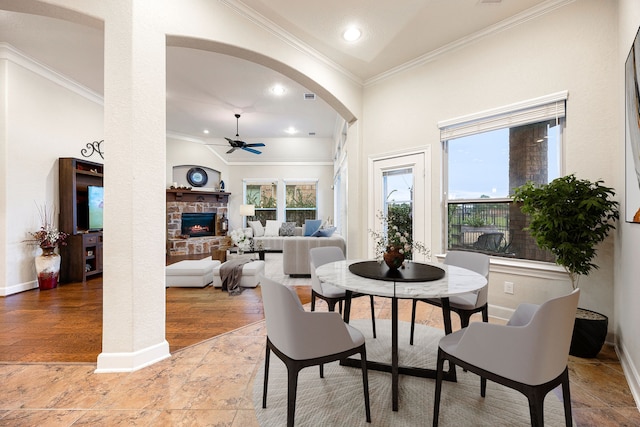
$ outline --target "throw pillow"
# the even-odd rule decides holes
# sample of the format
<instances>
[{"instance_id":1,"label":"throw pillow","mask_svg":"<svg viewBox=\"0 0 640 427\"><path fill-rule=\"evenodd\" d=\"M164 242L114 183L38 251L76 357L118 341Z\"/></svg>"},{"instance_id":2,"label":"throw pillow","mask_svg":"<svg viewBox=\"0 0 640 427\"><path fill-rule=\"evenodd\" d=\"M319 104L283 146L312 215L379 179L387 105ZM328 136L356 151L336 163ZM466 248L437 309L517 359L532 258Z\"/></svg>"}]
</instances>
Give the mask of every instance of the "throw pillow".
<instances>
[{"instance_id":1,"label":"throw pillow","mask_svg":"<svg viewBox=\"0 0 640 427\"><path fill-rule=\"evenodd\" d=\"M280 221L272 220L267 220L266 223L264 234L265 237L273 237L278 236L279 230L281 226L281 222Z\"/></svg>"},{"instance_id":2,"label":"throw pillow","mask_svg":"<svg viewBox=\"0 0 640 427\"><path fill-rule=\"evenodd\" d=\"M248 221L248 226L252 229L254 238L255 237L260 237L264 236L265 232L264 228L261 223L260 221Z\"/></svg>"},{"instance_id":3,"label":"throw pillow","mask_svg":"<svg viewBox=\"0 0 640 427\"><path fill-rule=\"evenodd\" d=\"M303 235L306 236L312 236L320 227L322 223L322 220L305 220L304 232Z\"/></svg>"},{"instance_id":4,"label":"throw pillow","mask_svg":"<svg viewBox=\"0 0 640 427\"><path fill-rule=\"evenodd\" d=\"M323 229L319 229L314 233L311 235L314 237L331 237L335 231L337 227L330 227L328 228Z\"/></svg>"},{"instance_id":5,"label":"throw pillow","mask_svg":"<svg viewBox=\"0 0 640 427\"><path fill-rule=\"evenodd\" d=\"M296 224L295 222L284 222L280 228L279 232L280 236L294 236Z\"/></svg>"}]
</instances>

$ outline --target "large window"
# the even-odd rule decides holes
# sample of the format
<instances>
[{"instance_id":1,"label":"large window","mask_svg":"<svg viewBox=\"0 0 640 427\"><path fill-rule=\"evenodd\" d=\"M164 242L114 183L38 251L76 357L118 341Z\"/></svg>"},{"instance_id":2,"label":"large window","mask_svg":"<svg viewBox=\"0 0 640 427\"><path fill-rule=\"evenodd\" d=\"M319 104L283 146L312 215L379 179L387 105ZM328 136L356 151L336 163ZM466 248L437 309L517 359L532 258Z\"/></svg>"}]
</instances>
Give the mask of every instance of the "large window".
<instances>
[{"instance_id":1,"label":"large window","mask_svg":"<svg viewBox=\"0 0 640 427\"><path fill-rule=\"evenodd\" d=\"M442 138L446 161L446 180L445 193L446 246L448 250L462 249L509 257L553 262L553 257L547 252L539 250L526 230L526 218L512 201L513 189L529 181L541 184L549 182L561 175L562 130L564 126L564 117L566 93L561 93L536 103L531 102L467 121L462 120L454 124L441 125Z\"/></svg>"},{"instance_id":2,"label":"large window","mask_svg":"<svg viewBox=\"0 0 640 427\"><path fill-rule=\"evenodd\" d=\"M285 202L286 222L295 222L297 226L302 226L306 219L317 219L317 181L311 181L303 182L299 181L285 181L286 197Z\"/></svg>"},{"instance_id":3,"label":"large window","mask_svg":"<svg viewBox=\"0 0 640 427\"><path fill-rule=\"evenodd\" d=\"M278 185L276 181L271 182L245 182L245 203L255 206L255 217L247 217L247 220L260 220L262 224L266 224L266 220L277 220L277 203Z\"/></svg>"}]
</instances>

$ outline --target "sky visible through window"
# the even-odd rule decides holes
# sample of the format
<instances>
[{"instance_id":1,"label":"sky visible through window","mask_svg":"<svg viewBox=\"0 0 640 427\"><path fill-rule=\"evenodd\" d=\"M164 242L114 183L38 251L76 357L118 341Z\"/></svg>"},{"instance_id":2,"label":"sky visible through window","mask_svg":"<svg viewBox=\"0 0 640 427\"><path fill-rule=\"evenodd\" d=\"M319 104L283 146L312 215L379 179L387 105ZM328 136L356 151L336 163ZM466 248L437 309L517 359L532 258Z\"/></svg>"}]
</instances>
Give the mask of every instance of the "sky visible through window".
<instances>
[{"instance_id":1,"label":"sky visible through window","mask_svg":"<svg viewBox=\"0 0 640 427\"><path fill-rule=\"evenodd\" d=\"M386 203L396 202L394 203L411 202L412 200L413 175L411 169L404 169L390 172L384 172L384 182Z\"/></svg>"},{"instance_id":2,"label":"sky visible through window","mask_svg":"<svg viewBox=\"0 0 640 427\"><path fill-rule=\"evenodd\" d=\"M455 139L448 141L448 200L490 198L504 198L509 197L509 129L505 128ZM549 173L548 180L551 181L559 176L559 125L548 129L548 155Z\"/></svg>"}]
</instances>

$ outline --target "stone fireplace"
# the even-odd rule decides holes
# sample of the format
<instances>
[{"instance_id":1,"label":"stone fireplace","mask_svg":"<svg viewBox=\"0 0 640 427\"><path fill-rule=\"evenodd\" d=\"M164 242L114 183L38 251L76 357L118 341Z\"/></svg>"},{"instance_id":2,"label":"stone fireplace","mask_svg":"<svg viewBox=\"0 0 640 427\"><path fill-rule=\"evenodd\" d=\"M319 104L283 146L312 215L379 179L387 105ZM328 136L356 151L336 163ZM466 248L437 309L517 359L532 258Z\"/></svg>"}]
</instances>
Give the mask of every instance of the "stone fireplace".
<instances>
[{"instance_id":1,"label":"stone fireplace","mask_svg":"<svg viewBox=\"0 0 640 427\"><path fill-rule=\"evenodd\" d=\"M229 193L209 192L202 192L186 190L173 190L167 190L167 254L171 256L182 255L210 255L215 251L225 250L231 245L229 237L220 235L220 220L227 211ZM183 229L183 214L185 214L187 225Z\"/></svg>"}]
</instances>

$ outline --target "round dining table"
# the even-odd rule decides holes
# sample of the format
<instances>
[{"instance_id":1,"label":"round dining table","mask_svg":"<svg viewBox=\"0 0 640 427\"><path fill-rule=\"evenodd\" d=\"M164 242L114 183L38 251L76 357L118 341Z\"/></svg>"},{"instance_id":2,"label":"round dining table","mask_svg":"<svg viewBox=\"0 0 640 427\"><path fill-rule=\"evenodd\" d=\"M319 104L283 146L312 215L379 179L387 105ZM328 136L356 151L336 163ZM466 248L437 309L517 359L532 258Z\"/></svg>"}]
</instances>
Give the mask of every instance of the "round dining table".
<instances>
[{"instance_id":1,"label":"round dining table","mask_svg":"<svg viewBox=\"0 0 640 427\"><path fill-rule=\"evenodd\" d=\"M437 370L406 366L400 366L398 358L398 299L417 299L440 298L442 307L445 333L448 334L452 332L449 297L476 291L488 284L485 277L468 269L444 264L430 263L405 262L404 267L397 270L389 270L386 264L370 260L343 260L322 265L316 269L316 275L320 281L329 283L345 290L346 296L344 314L344 322L349 323L351 299L353 293L365 294L390 298L392 302L391 336L392 346L391 365L374 361L367 361L368 369L391 372L392 380L392 410L398 411L399 381L399 374L431 378L435 378ZM444 378L451 381L456 381L455 368L451 366ZM341 362L343 365L359 367L359 361L348 359Z\"/></svg>"}]
</instances>

